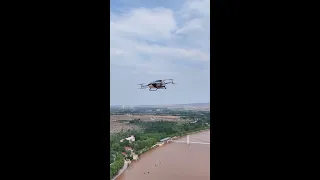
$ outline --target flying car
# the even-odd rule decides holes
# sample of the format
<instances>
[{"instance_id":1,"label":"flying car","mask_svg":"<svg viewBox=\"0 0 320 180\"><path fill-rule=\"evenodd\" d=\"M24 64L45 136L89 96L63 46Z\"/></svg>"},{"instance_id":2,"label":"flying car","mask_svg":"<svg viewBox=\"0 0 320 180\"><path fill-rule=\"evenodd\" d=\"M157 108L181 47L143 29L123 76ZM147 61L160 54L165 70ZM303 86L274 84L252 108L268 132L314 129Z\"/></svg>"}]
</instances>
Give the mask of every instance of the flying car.
<instances>
[{"instance_id":1,"label":"flying car","mask_svg":"<svg viewBox=\"0 0 320 180\"><path fill-rule=\"evenodd\" d=\"M144 83L140 84L137 84L141 86L139 89L144 89L148 87L149 87L149 91L157 91L159 89L166 89L166 84L176 84L178 83L174 83L173 80L174 79L166 79L162 80L158 80L151 82L146 85ZM170 82L167 82L168 81Z\"/></svg>"}]
</instances>

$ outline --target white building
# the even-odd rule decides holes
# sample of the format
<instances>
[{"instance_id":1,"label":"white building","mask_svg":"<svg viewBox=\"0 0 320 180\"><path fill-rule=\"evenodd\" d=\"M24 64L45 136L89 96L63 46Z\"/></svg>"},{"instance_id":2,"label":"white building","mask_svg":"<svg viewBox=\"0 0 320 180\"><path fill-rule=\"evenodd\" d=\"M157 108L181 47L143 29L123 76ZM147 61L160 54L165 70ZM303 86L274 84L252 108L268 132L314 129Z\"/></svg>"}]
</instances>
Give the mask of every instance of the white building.
<instances>
[{"instance_id":1,"label":"white building","mask_svg":"<svg viewBox=\"0 0 320 180\"><path fill-rule=\"evenodd\" d=\"M128 140L129 142L133 141L131 142L135 141L135 137L132 135L129 137L125 139Z\"/></svg>"},{"instance_id":2,"label":"white building","mask_svg":"<svg viewBox=\"0 0 320 180\"><path fill-rule=\"evenodd\" d=\"M135 138L132 134L130 137L120 140L120 142L123 142L125 139L129 141L130 142L134 142L135 140Z\"/></svg>"}]
</instances>

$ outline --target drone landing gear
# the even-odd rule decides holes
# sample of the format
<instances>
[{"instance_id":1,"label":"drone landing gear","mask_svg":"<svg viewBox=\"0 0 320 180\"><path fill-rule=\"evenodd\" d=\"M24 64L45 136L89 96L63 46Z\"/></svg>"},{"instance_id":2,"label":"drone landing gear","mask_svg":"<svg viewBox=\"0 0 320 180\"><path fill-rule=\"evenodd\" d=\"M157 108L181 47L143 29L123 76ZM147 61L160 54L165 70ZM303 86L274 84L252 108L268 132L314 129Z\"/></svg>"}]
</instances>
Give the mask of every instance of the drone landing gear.
<instances>
[{"instance_id":1,"label":"drone landing gear","mask_svg":"<svg viewBox=\"0 0 320 180\"><path fill-rule=\"evenodd\" d=\"M148 90L151 91L157 91L157 89L153 90L151 90L151 88Z\"/></svg>"}]
</instances>

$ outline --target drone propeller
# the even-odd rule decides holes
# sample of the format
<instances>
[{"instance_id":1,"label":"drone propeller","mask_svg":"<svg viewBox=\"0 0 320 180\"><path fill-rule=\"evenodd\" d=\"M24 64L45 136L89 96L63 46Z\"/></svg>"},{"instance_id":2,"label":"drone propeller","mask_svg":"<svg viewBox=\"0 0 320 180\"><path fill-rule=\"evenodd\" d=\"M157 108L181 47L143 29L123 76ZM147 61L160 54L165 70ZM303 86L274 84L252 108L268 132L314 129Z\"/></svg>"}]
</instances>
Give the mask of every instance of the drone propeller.
<instances>
[{"instance_id":1,"label":"drone propeller","mask_svg":"<svg viewBox=\"0 0 320 180\"><path fill-rule=\"evenodd\" d=\"M168 82L164 84L178 84L174 82L173 83L173 79L165 79L162 81L170 80L172 82Z\"/></svg>"},{"instance_id":2,"label":"drone propeller","mask_svg":"<svg viewBox=\"0 0 320 180\"><path fill-rule=\"evenodd\" d=\"M137 84L141 86L141 87L137 89L144 89L148 86L143 84L145 83L140 83L142 84Z\"/></svg>"}]
</instances>

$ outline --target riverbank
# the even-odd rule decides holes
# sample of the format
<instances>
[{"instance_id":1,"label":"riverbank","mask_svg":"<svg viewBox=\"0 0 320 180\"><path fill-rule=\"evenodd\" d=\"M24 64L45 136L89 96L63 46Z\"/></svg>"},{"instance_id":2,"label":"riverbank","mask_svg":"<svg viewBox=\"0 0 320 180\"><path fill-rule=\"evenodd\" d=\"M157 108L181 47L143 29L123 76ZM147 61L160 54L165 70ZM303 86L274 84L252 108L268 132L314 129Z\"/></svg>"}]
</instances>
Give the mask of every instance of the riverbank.
<instances>
[{"instance_id":1,"label":"riverbank","mask_svg":"<svg viewBox=\"0 0 320 180\"><path fill-rule=\"evenodd\" d=\"M136 158L135 159L136 162L142 154L143 156L143 154L152 150L154 150L159 147L161 147L156 144L151 147L153 148L148 148L142 149L140 154L138 155L134 154L138 157ZM195 133L200 133L208 131L210 131L210 126L209 128L195 131L184 133L183 135L179 136L176 137L178 138L182 138L188 135L197 134ZM121 170L119 170L118 174L113 178L112 179L112 180L116 180L128 167L131 162L126 162L125 160L125 163Z\"/></svg>"},{"instance_id":2,"label":"riverbank","mask_svg":"<svg viewBox=\"0 0 320 180\"><path fill-rule=\"evenodd\" d=\"M197 133L204 132L209 130L210 132L210 127L207 129L196 131L190 132L183 135L182 137L186 136L187 135L191 135Z\"/></svg>"},{"instance_id":3,"label":"riverbank","mask_svg":"<svg viewBox=\"0 0 320 180\"><path fill-rule=\"evenodd\" d=\"M201 130L189 132L185 133L180 136L176 136L176 139L185 137L185 136L194 134L204 132L210 130L210 126L209 128ZM155 144L150 148L148 148L142 149L140 153L139 154L141 155L153 149L157 149L156 148L164 145L167 143L163 143L165 144L159 146L157 142L156 144Z\"/></svg>"},{"instance_id":4,"label":"riverbank","mask_svg":"<svg viewBox=\"0 0 320 180\"><path fill-rule=\"evenodd\" d=\"M116 180L116 178L117 178L127 169L129 164L131 163L127 161L125 161L124 164L125 165L121 168L116 176L112 178L112 180Z\"/></svg>"}]
</instances>

